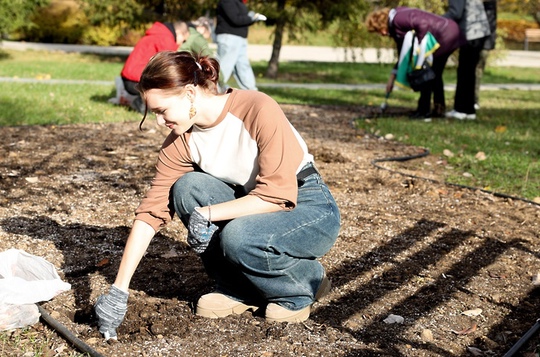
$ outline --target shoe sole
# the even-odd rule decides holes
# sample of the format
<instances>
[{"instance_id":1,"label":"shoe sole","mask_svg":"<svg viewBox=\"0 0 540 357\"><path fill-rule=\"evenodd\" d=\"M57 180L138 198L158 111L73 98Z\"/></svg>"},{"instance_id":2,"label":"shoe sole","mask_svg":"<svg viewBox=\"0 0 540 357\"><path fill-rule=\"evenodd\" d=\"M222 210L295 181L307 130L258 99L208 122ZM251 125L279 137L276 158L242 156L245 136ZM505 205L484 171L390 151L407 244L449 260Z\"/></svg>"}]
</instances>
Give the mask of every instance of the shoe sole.
<instances>
[{"instance_id":1,"label":"shoe sole","mask_svg":"<svg viewBox=\"0 0 540 357\"><path fill-rule=\"evenodd\" d=\"M209 318L222 318L234 314L239 315L249 310L253 312L257 311L259 307L257 306L248 305L241 303L232 307L218 310L205 308L197 305L195 314L202 317Z\"/></svg>"}]
</instances>

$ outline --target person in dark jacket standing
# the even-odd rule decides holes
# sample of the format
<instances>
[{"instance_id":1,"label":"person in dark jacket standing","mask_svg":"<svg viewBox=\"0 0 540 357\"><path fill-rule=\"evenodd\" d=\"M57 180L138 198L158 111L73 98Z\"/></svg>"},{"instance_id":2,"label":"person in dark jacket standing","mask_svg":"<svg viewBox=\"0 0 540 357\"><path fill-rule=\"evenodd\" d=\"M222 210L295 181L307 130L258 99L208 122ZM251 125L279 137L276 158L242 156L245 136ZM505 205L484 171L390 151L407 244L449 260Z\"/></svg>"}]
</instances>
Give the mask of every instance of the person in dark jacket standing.
<instances>
[{"instance_id":1,"label":"person in dark jacket standing","mask_svg":"<svg viewBox=\"0 0 540 357\"><path fill-rule=\"evenodd\" d=\"M241 89L257 90L255 78L247 53L247 45L248 27L258 21L266 21L266 16L249 11L243 0L220 0L217 7L217 22L215 31L217 47L217 55L221 68L222 78L221 83L226 85L232 74Z\"/></svg>"},{"instance_id":2,"label":"person in dark jacket standing","mask_svg":"<svg viewBox=\"0 0 540 357\"><path fill-rule=\"evenodd\" d=\"M461 120L476 120L475 99L476 75L476 70L480 57L480 53L483 48L485 40L490 34L490 30L486 13L481 0L449 0L449 4L448 11L442 16L451 19L457 22L463 35L466 37L466 43L460 47L457 72L457 81L454 102L454 109L446 113L446 117Z\"/></svg>"},{"instance_id":3,"label":"person in dark jacket standing","mask_svg":"<svg viewBox=\"0 0 540 357\"><path fill-rule=\"evenodd\" d=\"M366 20L366 26L369 31L392 37L400 54L406 33L410 31L414 31L419 43L429 31L441 46L433 54L433 62L432 67L436 75L430 86L421 92L416 111L411 114L411 119L429 119L433 117L443 117L445 112L445 98L442 74L449 56L456 50L463 41L460 37L460 32L457 24L453 21L419 9L404 7L398 7L394 9L386 8L370 13ZM397 63L388 81L386 90L389 94L393 88L396 79ZM431 100L433 92L434 109L431 113Z\"/></svg>"},{"instance_id":4,"label":"person in dark jacket standing","mask_svg":"<svg viewBox=\"0 0 540 357\"><path fill-rule=\"evenodd\" d=\"M131 105L132 108L143 114L145 113L145 105L136 86L146 65L152 56L161 51L169 50L170 51L175 51L187 40L190 35L187 23L180 21L172 23L167 23L155 22L145 33L145 35L138 41L129 55L125 63L121 72L122 79L126 91L131 94L136 96Z\"/></svg>"}]
</instances>

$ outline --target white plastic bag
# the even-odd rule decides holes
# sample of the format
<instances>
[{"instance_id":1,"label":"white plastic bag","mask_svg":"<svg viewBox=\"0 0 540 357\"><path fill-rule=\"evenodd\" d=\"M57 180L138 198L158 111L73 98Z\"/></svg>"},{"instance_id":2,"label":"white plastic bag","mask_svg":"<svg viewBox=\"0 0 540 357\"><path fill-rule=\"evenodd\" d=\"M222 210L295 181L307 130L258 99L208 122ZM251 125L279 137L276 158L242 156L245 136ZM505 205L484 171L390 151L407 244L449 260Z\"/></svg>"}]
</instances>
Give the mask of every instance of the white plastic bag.
<instances>
[{"instance_id":1,"label":"white plastic bag","mask_svg":"<svg viewBox=\"0 0 540 357\"><path fill-rule=\"evenodd\" d=\"M71 289L71 285L61 280L55 268L51 263L40 257L32 255L18 249L10 249L0 253L0 330L26 326L36 322L39 316L35 303L49 300L60 293Z\"/></svg>"},{"instance_id":2,"label":"white plastic bag","mask_svg":"<svg viewBox=\"0 0 540 357\"><path fill-rule=\"evenodd\" d=\"M9 330L13 329L20 328L32 325L38 322L40 315L37 304L32 304L14 305L10 304L0 303L0 331Z\"/></svg>"}]
</instances>

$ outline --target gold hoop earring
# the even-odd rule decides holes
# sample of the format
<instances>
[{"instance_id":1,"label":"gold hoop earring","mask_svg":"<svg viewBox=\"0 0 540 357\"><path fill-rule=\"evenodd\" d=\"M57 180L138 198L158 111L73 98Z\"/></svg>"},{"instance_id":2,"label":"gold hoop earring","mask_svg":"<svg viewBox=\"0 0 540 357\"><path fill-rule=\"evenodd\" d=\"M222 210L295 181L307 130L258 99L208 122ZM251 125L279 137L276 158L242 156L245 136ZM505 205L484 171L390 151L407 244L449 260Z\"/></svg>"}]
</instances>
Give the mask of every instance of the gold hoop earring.
<instances>
[{"instance_id":1,"label":"gold hoop earring","mask_svg":"<svg viewBox=\"0 0 540 357\"><path fill-rule=\"evenodd\" d=\"M189 111L189 119L192 120L193 118L197 113L197 111L194 105L193 106L193 102L191 102L191 105Z\"/></svg>"}]
</instances>

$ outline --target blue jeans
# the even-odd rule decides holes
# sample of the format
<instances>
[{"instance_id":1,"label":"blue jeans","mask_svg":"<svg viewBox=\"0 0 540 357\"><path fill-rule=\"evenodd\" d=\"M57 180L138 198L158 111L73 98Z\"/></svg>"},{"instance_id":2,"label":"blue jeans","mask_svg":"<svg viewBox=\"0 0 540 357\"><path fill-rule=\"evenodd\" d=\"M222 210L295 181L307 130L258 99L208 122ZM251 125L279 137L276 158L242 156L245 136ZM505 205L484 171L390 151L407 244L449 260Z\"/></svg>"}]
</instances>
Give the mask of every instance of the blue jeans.
<instances>
[{"instance_id":1,"label":"blue jeans","mask_svg":"<svg viewBox=\"0 0 540 357\"><path fill-rule=\"evenodd\" d=\"M314 173L304 179L299 185L297 206L292 210L250 215L223 222L213 222L220 227L219 235L215 235L208 248L201 256L205 268L210 277L216 280L217 290L237 300L259 305L270 302L276 303L290 310L298 310L312 304L325 272L323 267L317 259L327 253L336 241L340 226L340 212L328 188L319 175ZM195 207L224 202L233 200L246 194L243 190L225 183L207 174L199 172L193 172L185 175L177 181L173 187L173 199L176 212L186 226Z\"/></svg>"},{"instance_id":2,"label":"blue jeans","mask_svg":"<svg viewBox=\"0 0 540 357\"><path fill-rule=\"evenodd\" d=\"M247 54L247 39L239 36L228 34L219 34L216 36L217 50L217 57L220 64L222 78L222 82L226 85L232 74L241 89L257 90L255 77Z\"/></svg>"}]
</instances>

